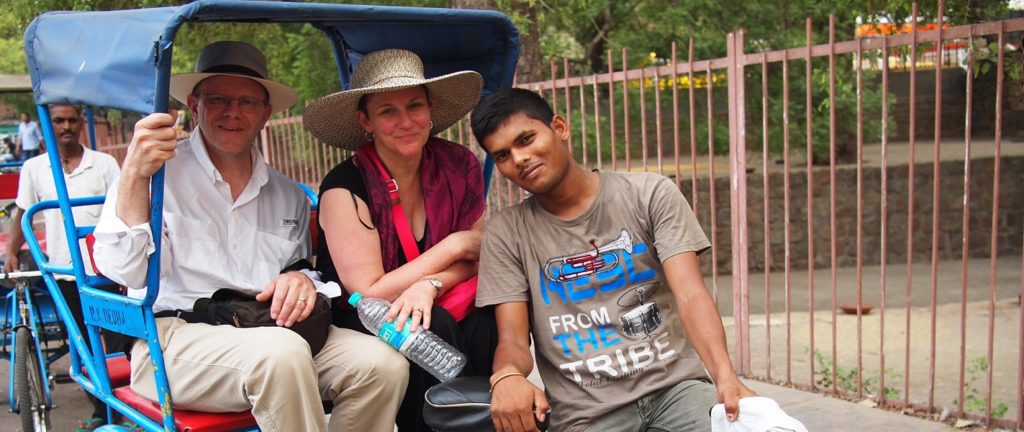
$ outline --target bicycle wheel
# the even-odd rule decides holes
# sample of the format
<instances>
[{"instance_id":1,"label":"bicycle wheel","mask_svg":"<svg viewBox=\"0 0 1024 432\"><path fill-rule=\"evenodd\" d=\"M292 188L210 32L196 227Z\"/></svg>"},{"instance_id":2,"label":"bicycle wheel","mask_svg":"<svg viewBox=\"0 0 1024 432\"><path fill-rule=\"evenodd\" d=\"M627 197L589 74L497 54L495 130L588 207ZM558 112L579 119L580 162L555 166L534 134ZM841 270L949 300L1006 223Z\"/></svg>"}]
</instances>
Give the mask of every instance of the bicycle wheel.
<instances>
[{"instance_id":1,"label":"bicycle wheel","mask_svg":"<svg viewBox=\"0 0 1024 432\"><path fill-rule=\"evenodd\" d=\"M23 327L17 330L16 359L15 366L15 381L17 400L23 432L36 431L49 431L50 421L43 386L48 384L42 375L36 353L34 340L30 331Z\"/></svg>"}]
</instances>

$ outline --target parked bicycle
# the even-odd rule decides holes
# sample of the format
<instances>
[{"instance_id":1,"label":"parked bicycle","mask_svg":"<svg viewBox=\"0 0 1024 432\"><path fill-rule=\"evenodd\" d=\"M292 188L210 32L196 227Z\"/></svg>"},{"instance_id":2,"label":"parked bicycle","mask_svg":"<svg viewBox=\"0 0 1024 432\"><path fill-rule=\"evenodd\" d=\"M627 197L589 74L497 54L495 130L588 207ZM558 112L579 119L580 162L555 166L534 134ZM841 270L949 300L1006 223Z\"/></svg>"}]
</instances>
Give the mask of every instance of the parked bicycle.
<instances>
[{"instance_id":1,"label":"parked bicycle","mask_svg":"<svg viewBox=\"0 0 1024 432\"><path fill-rule=\"evenodd\" d=\"M41 271L36 270L0 273L0 288L3 292L4 301L0 310L0 350L10 364L10 373L8 398L11 412L19 414L23 431L50 431L50 411L53 407L52 394L54 378L49 372L52 363L69 352L65 329L54 308L52 299L40 282ZM26 262L32 262L26 252Z\"/></svg>"}]
</instances>

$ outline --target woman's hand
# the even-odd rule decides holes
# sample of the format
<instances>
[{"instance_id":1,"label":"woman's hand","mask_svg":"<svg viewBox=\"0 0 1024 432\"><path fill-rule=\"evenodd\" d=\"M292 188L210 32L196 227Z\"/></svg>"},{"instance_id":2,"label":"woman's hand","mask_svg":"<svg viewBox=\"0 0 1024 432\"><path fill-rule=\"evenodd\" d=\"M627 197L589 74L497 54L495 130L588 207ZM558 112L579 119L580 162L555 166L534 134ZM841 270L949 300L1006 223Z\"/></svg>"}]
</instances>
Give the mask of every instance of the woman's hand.
<instances>
[{"instance_id":1,"label":"woman's hand","mask_svg":"<svg viewBox=\"0 0 1024 432\"><path fill-rule=\"evenodd\" d=\"M395 324L396 330L401 331L404 327L408 318L411 331L417 331L421 323L424 330L428 330L431 322L431 311L437 290L430 283L424 280L419 280L407 288L393 303L386 317L390 321L396 320Z\"/></svg>"}]
</instances>

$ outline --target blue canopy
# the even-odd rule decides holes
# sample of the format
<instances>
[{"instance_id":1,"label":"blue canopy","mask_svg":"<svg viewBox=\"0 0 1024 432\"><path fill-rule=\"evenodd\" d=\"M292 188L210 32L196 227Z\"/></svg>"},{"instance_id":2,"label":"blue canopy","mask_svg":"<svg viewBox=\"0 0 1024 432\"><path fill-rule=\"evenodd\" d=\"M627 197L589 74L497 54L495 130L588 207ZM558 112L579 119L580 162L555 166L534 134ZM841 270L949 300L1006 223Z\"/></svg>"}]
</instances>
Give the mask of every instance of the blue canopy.
<instances>
[{"instance_id":1,"label":"blue canopy","mask_svg":"<svg viewBox=\"0 0 1024 432\"><path fill-rule=\"evenodd\" d=\"M184 6L114 11L82 12L50 12L37 17L25 31L25 49L37 104L74 103L148 113L166 110L173 41L179 27L185 22L256 22L309 23L322 31L332 42L342 86L348 88L351 69L369 52L389 48L400 48L416 52L424 61L427 77L463 70L475 70L483 76L485 95L511 85L518 57L519 35L512 22L503 14L493 11L231 0L201 0Z\"/></svg>"}]
</instances>

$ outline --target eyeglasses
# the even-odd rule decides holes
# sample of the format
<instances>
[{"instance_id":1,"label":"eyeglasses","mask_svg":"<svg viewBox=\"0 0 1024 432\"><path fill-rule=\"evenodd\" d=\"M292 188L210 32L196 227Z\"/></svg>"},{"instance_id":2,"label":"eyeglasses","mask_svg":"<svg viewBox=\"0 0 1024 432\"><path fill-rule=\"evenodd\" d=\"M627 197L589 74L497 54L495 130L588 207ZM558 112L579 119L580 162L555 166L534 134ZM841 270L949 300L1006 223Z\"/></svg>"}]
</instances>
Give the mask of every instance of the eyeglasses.
<instances>
[{"instance_id":1,"label":"eyeglasses","mask_svg":"<svg viewBox=\"0 0 1024 432\"><path fill-rule=\"evenodd\" d=\"M263 110L266 106L267 102L259 99L244 97L232 97L224 95L204 93L198 95L202 97L208 107L219 110L229 108L233 101L238 101L239 110L246 113L257 113Z\"/></svg>"}]
</instances>

